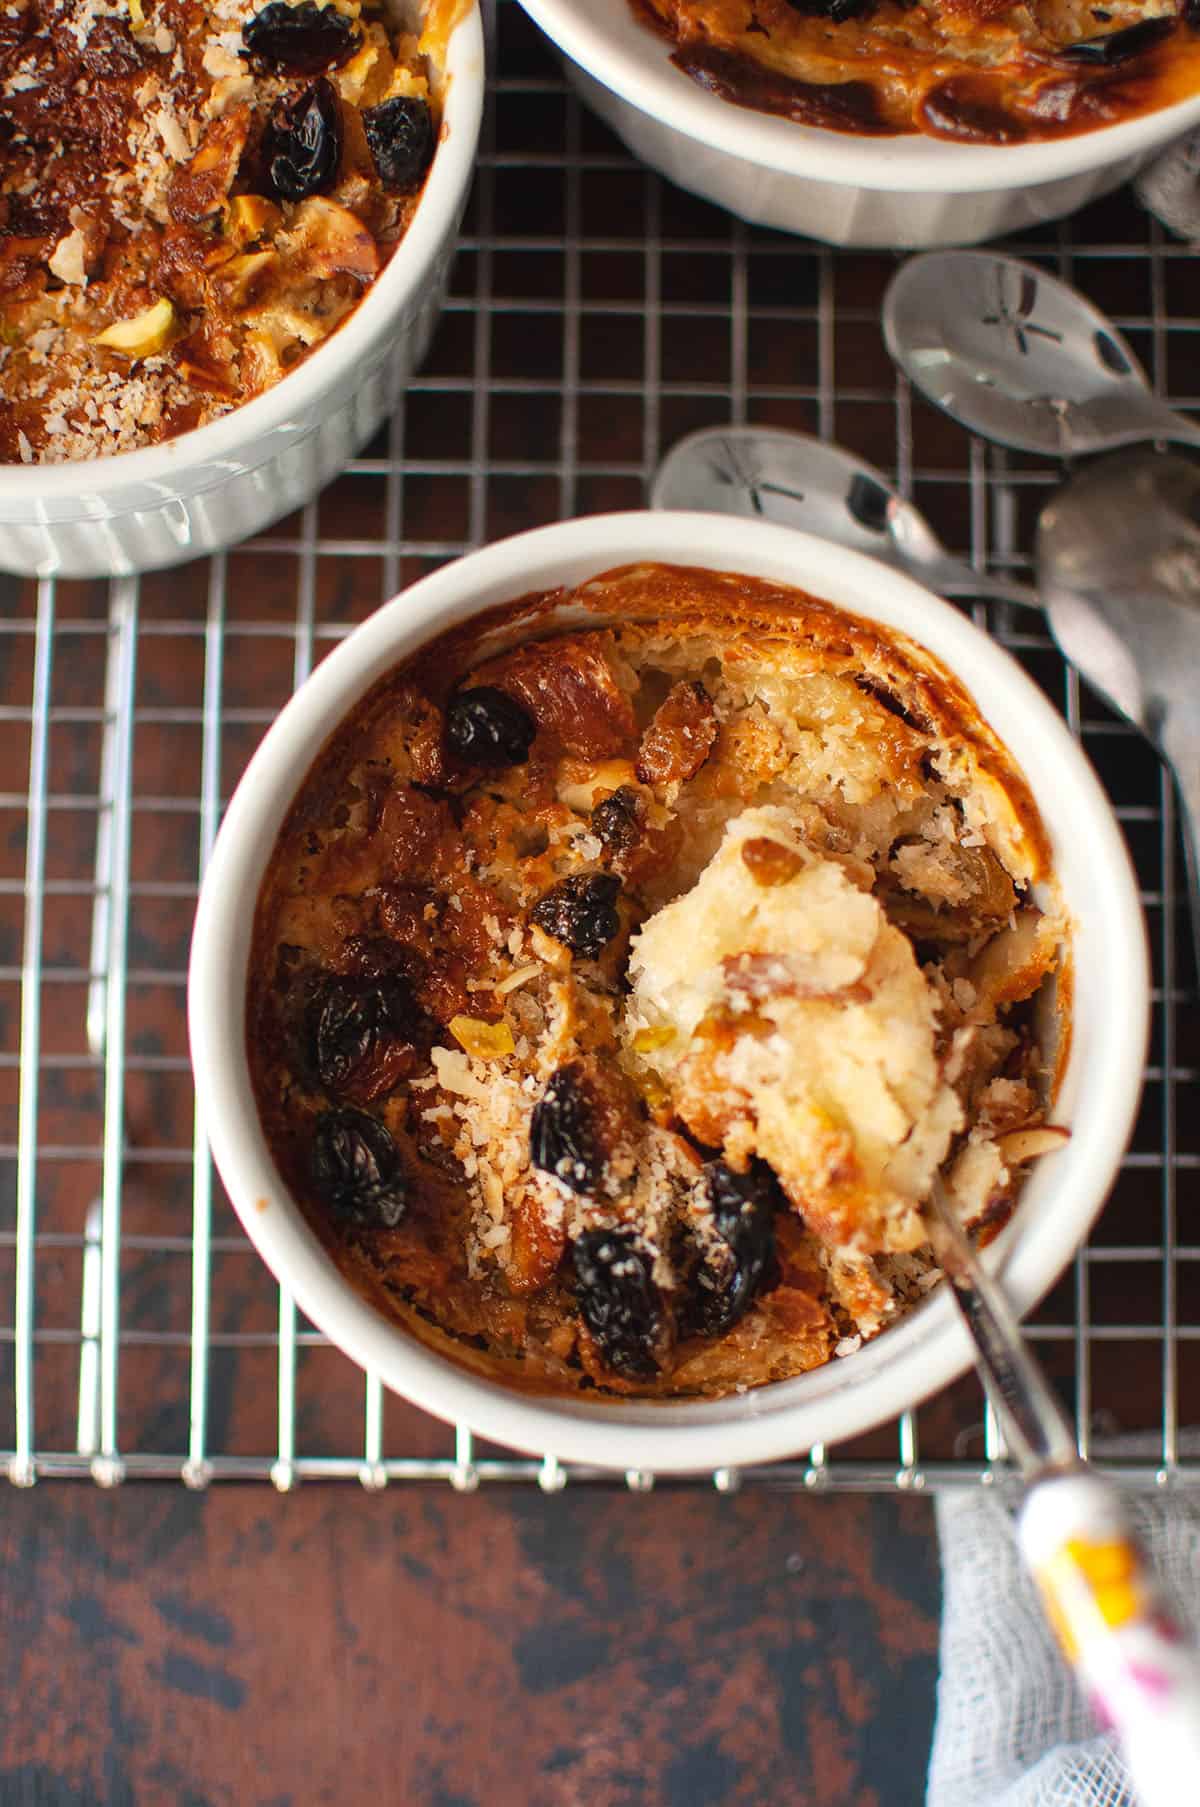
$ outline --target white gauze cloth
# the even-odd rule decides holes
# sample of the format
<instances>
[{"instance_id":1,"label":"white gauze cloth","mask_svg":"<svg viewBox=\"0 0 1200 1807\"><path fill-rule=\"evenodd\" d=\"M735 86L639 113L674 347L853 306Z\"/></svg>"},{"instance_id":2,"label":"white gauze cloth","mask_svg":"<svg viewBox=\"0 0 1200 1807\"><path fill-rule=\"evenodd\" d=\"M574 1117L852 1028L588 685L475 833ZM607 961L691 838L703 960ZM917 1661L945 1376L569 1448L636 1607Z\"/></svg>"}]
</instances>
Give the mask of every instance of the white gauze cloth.
<instances>
[{"instance_id":1,"label":"white gauze cloth","mask_svg":"<svg viewBox=\"0 0 1200 1807\"><path fill-rule=\"evenodd\" d=\"M1006 1501L983 1489L940 1497L937 1511L943 1569L943 1602L937 1706L926 1807L1137 1807L1128 1773L1111 1737L1099 1734L1052 1636L1014 1541L1012 1510L1020 1496ZM1142 1494L1129 1498L1134 1517L1174 1612L1195 1634L1200 1628L1200 1499ZM1200 1778L1181 1779L1180 1802L1200 1801Z\"/></svg>"}]
</instances>

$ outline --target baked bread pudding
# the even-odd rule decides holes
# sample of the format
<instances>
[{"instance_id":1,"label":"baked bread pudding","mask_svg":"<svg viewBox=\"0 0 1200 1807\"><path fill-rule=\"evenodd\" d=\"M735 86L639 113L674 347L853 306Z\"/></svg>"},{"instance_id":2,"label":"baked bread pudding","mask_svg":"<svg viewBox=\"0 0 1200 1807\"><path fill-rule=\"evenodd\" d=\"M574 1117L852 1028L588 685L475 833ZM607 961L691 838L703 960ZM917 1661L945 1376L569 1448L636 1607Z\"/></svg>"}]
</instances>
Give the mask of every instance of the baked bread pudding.
<instances>
[{"instance_id":1,"label":"baked bread pudding","mask_svg":"<svg viewBox=\"0 0 1200 1807\"><path fill-rule=\"evenodd\" d=\"M8 0L0 9L0 461L32 463L89 459L153 444L219 417L279 381L345 320L396 250L416 209L440 131L440 69L460 0L432 0L421 31L402 29L386 0Z\"/></svg>"},{"instance_id":2,"label":"baked bread pudding","mask_svg":"<svg viewBox=\"0 0 1200 1807\"><path fill-rule=\"evenodd\" d=\"M526 598L436 639L375 687L323 750L279 833L257 904L248 994L248 1051L261 1121L281 1173L342 1270L382 1309L471 1368L527 1387L652 1396L720 1395L793 1375L858 1349L939 1280L921 1210L939 1170L965 1223L986 1237L1007 1217L1030 1160L1059 1146L1065 1131L1045 1124L1068 1012L1069 940L1038 815L1023 777L956 680L919 647L797 590L726 573L655 565L618 568L566 593Z\"/></svg>"},{"instance_id":3,"label":"baked bread pudding","mask_svg":"<svg viewBox=\"0 0 1200 1807\"><path fill-rule=\"evenodd\" d=\"M673 43L672 61L702 86L736 104L839 131L875 134L922 133L963 141L1002 144L1082 133L1180 100L1200 90L1200 5L1190 0L986 0L633 0L634 12Z\"/></svg>"}]
</instances>

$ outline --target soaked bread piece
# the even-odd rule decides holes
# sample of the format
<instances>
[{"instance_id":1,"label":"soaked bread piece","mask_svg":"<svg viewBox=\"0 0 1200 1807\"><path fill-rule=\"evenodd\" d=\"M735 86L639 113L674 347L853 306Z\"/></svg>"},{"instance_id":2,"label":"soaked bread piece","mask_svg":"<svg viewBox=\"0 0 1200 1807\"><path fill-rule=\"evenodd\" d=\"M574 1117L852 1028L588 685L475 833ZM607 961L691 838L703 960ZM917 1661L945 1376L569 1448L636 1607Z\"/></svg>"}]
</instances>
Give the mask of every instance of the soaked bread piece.
<instances>
[{"instance_id":1,"label":"soaked bread piece","mask_svg":"<svg viewBox=\"0 0 1200 1807\"><path fill-rule=\"evenodd\" d=\"M249 1053L262 1120L281 1171L340 1266L378 1305L460 1362L524 1387L646 1396L718 1395L792 1375L858 1348L937 1282L921 1209L940 1169L965 1222L988 1235L1008 1214L1029 1161L1057 1147L1063 1132L1044 1125L1069 999L1069 928L1059 907L1043 831L1024 779L958 684L922 649L793 589L708 570L640 565L604 574L571 593L527 598L444 635L373 689L321 754L280 834L258 904L249 993Z\"/></svg>"}]
</instances>

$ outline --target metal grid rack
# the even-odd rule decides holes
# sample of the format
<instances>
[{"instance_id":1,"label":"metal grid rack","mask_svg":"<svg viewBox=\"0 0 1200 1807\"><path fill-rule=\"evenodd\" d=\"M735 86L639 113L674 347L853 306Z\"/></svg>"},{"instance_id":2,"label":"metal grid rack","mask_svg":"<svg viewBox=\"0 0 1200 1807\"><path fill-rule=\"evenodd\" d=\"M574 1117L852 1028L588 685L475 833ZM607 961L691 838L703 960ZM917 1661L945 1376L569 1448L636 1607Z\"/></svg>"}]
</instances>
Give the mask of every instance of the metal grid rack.
<instances>
[{"instance_id":1,"label":"metal grid rack","mask_svg":"<svg viewBox=\"0 0 1200 1807\"><path fill-rule=\"evenodd\" d=\"M225 1199L195 1118L184 1030L185 968L195 889L227 795L276 709L331 643L406 582L485 539L574 513L640 505L659 457L685 430L745 419L820 432L892 470L952 546L986 569L1025 571L1035 513L1062 471L986 448L925 408L890 368L878 331L878 302L894 263L747 228L640 169L567 92L555 61L512 0L499 7L499 70L449 305L427 365L386 430L319 499L244 547L171 573L115 583L0 583L0 1152L0 1460L17 1485L42 1476L175 1477L196 1488L216 1479L352 1478L371 1490L395 1480L535 1480L548 1490L595 1475L490 1449L404 1405L331 1348L269 1279ZM1155 957L1155 1018L1143 1111L1115 1193L1087 1249L1031 1320L1041 1351L1076 1415L1080 1442L1134 1479L1200 1482L1200 1445L1183 1428L1200 1420L1200 1239L1193 1202L1200 1157L1200 1037L1170 789L1147 746L1079 687L1029 611L1000 621L974 606L1065 712L1107 782L1139 868ZM1179 407L1200 406L1200 320L1191 301L1194 262L1124 195L1012 247L1073 279L1119 320L1163 394ZM968 1378L893 1426L772 1470L713 1478L825 1488L938 1488L992 1481L1001 1447L975 1382Z\"/></svg>"}]
</instances>

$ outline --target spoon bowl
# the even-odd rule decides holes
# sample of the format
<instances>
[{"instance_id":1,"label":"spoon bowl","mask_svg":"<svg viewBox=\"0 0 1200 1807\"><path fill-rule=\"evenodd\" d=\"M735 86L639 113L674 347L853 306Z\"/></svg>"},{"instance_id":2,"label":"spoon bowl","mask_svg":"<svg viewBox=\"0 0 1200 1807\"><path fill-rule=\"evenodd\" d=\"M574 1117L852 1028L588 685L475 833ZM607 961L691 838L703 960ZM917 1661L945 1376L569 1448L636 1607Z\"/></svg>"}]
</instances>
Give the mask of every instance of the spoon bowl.
<instances>
[{"instance_id":1,"label":"spoon bowl","mask_svg":"<svg viewBox=\"0 0 1200 1807\"><path fill-rule=\"evenodd\" d=\"M1076 475L1043 511L1037 536L1037 568L1050 628L1063 652L1116 709L1144 731L1174 771L1181 804L1193 926L1200 961L1200 686L1200 470L1186 459L1146 448L1097 461Z\"/></svg>"},{"instance_id":2,"label":"spoon bowl","mask_svg":"<svg viewBox=\"0 0 1200 1807\"><path fill-rule=\"evenodd\" d=\"M906 261L888 287L882 311L884 338L892 358L925 396L963 426L1001 445L1051 456L1075 456L1157 438L1200 444L1200 429L1153 396L1131 348L1111 322L1074 289L1028 263L996 253L957 251L928 253Z\"/></svg>"},{"instance_id":3,"label":"spoon bowl","mask_svg":"<svg viewBox=\"0 0 1200 1807\"><path fill-rule=\"evenodd\" d=\"M1040 607L1036 593L1017 579L992 578L950 555L920 512L871 465L831 444L797 432L764 427L732 426L699 430L678 442L662 462L650 488L652 508L698 510L768 520L810 532L905 571L939 592L981 595Z\"/></svg>"}]
</instances>

